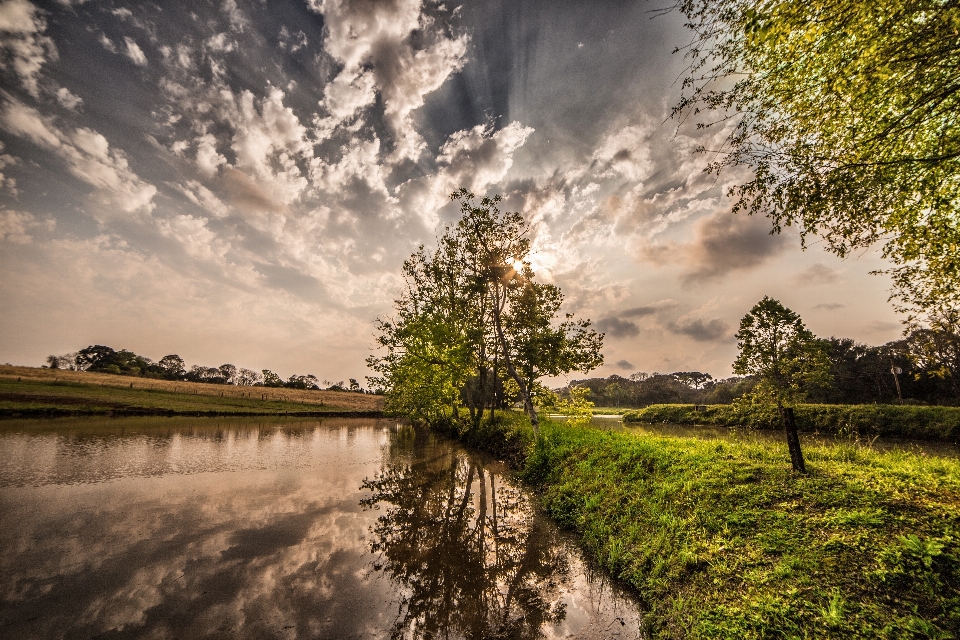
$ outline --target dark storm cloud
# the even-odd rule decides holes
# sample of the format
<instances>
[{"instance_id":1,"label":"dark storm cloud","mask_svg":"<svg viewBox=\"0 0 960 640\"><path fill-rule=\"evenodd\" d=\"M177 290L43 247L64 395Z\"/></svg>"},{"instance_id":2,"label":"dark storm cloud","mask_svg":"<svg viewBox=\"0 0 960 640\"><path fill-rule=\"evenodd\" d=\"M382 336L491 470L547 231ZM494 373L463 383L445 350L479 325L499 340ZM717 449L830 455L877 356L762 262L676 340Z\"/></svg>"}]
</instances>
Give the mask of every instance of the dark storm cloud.
<instances>
[{"instance_id":1,"label":"dark storm cloud","mask_svg":"<svg viewBox=\"0 0 960 640\"><path fill-rule=\"evenodd\" d=\"M633 322L629 320L623 320L615 316L610 316L599 319L596 323L597 328L609 336L615 338L625 338L634 337L638 335L640 331L639 327Z\"/></svg>"},{"instance_id":2,"label":"dark storm cloud","mask_svg":"<svg viewBox=\"0 0 960 640\"><path fill-rule=\"evenodd\" d=\"M622 359L615 363L614 366L619 369L624 370L634 370L635 366L630 362L624 359Z\"/></svg>"},{"instance_id":3,"label":"dark storm cloud","mask_svg":"<svg viewBox=\"0 0 960 640\"><path fill-rule=\"evenodd\" d=\"M782 235L771 235L769 221L762 217L732 214L726 210L703 219L696 225L694 242L686 248L685 257L692 266L683 273L682 280L686 283L699 283L719 280L731 273L755 268L786 249L786 238Z\"/></svg>"},{"instance_id":4,"label":"dark storm cloud","mask_svg":"<svg viewBox=\"0 0 960 640\"><path fill-rule=\"evenodd\" d=\"M732 339L731 329L730 325L719 319L714 319L706 322L701 319L673 322L667 324L668 330L679 335L687 336L697 341L704 342L714 342L727 341Z\"/></svg>"}]
</instances>

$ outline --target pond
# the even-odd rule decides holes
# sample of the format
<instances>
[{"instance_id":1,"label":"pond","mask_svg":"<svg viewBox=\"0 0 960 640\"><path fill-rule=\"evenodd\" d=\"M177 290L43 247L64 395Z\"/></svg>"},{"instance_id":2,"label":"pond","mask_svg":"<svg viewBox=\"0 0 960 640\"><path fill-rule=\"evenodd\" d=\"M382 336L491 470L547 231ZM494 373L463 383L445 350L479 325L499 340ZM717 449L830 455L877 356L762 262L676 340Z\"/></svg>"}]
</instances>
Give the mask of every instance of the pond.
<instances>
[{"instance_id":1,"label":"pond","mask_svg":"<svg viewBox=\"0 0 960 640\"><path fill-rule=\"evenodd\" d=\"M368 419L278 420L248 419L122 418L0 422L0 637L9 638L425 638L638 638L641 634L639 605L587 564L573 541L538 512L536 501L499 462L467 451L448 440L392 422Z\"/></svg>"}]
</instances>

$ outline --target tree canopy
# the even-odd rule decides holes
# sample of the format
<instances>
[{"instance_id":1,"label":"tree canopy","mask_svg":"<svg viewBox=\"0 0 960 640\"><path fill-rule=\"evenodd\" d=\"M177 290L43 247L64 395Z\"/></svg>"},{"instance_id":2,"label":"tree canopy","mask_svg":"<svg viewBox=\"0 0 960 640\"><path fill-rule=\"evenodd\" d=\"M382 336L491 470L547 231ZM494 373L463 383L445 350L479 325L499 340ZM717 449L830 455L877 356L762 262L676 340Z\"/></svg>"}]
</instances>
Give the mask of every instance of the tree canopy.
<instances>
[{"instance_id":1,"label":"tree canopy","mask_svg":"<svg viewBox=\"0 0 960 640\"><path fill-rule=\"evenodd\" d=\"M377 320L378 342L384 353L368 358L369 367L378 373L371 381L387 390L388 409L429 420L445 415L448 408L456 415L463 401L478 421L487 407L493 409L500 403L503 379L510 379L536 431L538 422L535 399L541 377L559 375L576 369L585 372L602 365L602 334L590 329L590 321L558 316L564 298L558 286L537 282L529 261L530 243L528 224L519 213L499 211L500 197L477 199L463 188L450 196L461 205L461 220L454 226L446 228L435 250L429 252L422 246L402 266L407 287L395 302L395 317Z\"/></svg>"},{"instance_id":2,"label":"tree canopy","mask_svg":"<svg viewBox=\"0 0 960 640\"><path fill-rule=\"evenodd\" d=\"M741 165L752 169L752 177L731 188L735 210L768 215L775 229L797 224L803 235L820 235L828 249L841 256L879 242L893 264L894 298L899 307L922 311L956 306L960 300L960 154L960 0L679 0L674 6L684 14L695 36L686 51L690 61L682 98L674 110L675 117L700 119L699 127L729 127L726 142L709 169L716 172Z\"/></svg>"},{"instance_id":3,"label":"tree canopy","mask_svg":"<svg viewBox=\"0 0 960 640\"><path fill-rule=\"evenodd\" d=\"M777 300L765 296L742 318L737 335L739 354L733 365L733 370L736 374L757 376L758 382L752 393L757 397L769 400L781 407L802 400L811 387L824 386L830 382L829 370L830 366L825 343L819 340L804 325L799 315L784 306Z\"/></svg>"}]
</instances>

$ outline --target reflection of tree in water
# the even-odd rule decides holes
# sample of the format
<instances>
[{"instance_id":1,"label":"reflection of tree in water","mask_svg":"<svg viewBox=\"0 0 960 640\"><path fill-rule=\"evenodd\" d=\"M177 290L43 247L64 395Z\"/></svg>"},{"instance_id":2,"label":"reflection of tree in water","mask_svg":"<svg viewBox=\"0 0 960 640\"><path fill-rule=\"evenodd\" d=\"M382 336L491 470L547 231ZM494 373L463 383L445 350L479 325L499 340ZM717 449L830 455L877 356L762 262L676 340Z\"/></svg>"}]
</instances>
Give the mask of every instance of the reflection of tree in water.
<instances>
[{"instance_id":1,"label":"reflection of tree in water","mask_svg":"<svg viewBox=\"0 0 960 640\"><path fill-rule=\"evenodd\" d=\"M562 621L566 613L559 599L559 585L566 581L568 570L566 555L555 533L536 518L528 499L514 488L503 484L477 460L440 442L431 447L425 436L395 439L391 459L401 462L388 463L377 477L362 484L374 494L361 502L366 508L379 508L381 502L388 508L373 528L372 551L381 558L376 566L401 585L400 611L392 632L392 638L542 638L541 626Z\"/></svg>"}]
</instances>

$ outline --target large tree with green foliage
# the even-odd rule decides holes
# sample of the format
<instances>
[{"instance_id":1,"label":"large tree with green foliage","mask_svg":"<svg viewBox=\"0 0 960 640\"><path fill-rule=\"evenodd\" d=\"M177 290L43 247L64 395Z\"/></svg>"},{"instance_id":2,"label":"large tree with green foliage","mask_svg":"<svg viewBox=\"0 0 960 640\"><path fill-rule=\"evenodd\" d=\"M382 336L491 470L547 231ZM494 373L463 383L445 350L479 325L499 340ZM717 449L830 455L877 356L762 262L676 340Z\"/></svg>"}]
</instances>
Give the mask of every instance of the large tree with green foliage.
<instances>
[{"instance_id":1,"label":"large tree with green foliage","mask_svg":"<svg viewBox=\"0 0 960 640\"><path fill-rule=\"evenodd\" d=\"M557 318L564 297L557 286L537 282L529 262L530 242L528 225L519 213L499 211L500 197L477 199L463 188L450 196L461 204L461 220L454 226L446 229L433 253L422 247L404 264L405 291L396 301L394 318L377 320L378 344L384 352L367 360L370 367L379 374L370 381L386 390L388 409L430 420L445 414L449 406L455 415L468 383L487 384L488 372L511 379L536 433L539 429L535 399L539 379L575 370L588 371L602 364L602 335L592 330L589 321Z\"/></svg>"},{"instance_id":2,"label":"large tree with green foliage","mask_svg":"<svg viewBox=\"0 0 960 640\"><path fill-rule=\"evenodd\" d=\"M753 397L776 403L786 432L788 445L794 470L803 473L805 468L791 405L803 399L810 387L828 384L830 364L824 345L804 325L799 315L782 305L779 301L765 296L742 318L737 336L739 353L732 370L737 374L755 376L760 380L752 392Z\"/></svg>"},{"instance_id":3,"label":"large tree with green foliage","mask_svg":"<svg viewBox=\"0 0 960 640\"><path fill-rule=\"evenodd\" d=\"M901 307L923 311L956 305L960 299L960 41L960 0L678 0L675 6L686 16L695 36L686 51L691 63L675 116L697 118L699 127L728 127L729 135L709 169L715 171L742 165L752 170L752 177L731 188L735 210L769 215L777 232L783 226L798 225L802 233L820 235L828 249L841 256L880 242L884 255L893 262L894 298Z\"/></svg>"}]
</instances>

